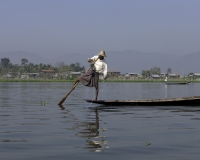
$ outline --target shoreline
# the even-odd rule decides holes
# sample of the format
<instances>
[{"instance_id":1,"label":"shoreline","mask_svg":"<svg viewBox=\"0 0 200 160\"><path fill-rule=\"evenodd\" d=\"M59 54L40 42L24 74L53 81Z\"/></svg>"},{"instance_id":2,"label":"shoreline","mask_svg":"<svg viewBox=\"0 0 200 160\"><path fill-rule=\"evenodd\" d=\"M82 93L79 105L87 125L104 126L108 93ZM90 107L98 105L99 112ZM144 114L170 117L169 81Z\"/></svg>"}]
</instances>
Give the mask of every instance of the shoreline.
<instances>
[{"instance_id":1,"label":"shoreline","mask_svg":"<svg viewBox=\"0 0 200 160\"><path fill-rule=\"evenodd\" d=\"M0 83L3 82L75 82L76 80L77 79L71 80L60 80L44 79L0 79ZM165 83L165 81L161 80L118 80L115 79L111 80L106 80L106 82L121 82L128 83L126 82L141 83L145 83L143 82L147 83L151 82L152 83ZM178 82L176 83L185 82L196 83L200 83L200 81L198 80L185 80L171 79L173 80L168 80L168 82ZM103 82L101 79L99 82Z\"/></svg>"}]
</instances>

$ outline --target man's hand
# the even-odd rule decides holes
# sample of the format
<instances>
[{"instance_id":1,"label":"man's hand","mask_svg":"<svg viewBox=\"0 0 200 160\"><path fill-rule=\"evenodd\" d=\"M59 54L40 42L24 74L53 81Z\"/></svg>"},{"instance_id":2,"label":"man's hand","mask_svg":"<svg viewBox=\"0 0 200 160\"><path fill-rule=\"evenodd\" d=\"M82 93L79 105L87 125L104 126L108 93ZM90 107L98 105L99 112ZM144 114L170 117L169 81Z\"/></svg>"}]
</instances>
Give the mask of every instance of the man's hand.
<instances>
[{"instance_id":1,"label":"man's hand","mask_svg":"<svg viewBox=\"0 0 200 160\"><path fill-rule=\"evenodd\" d=\"M88 62L91 62L89 63L93 62L93 60L89 58L88 57Z\"/></svg>"},{"instance_id":2,"label":"man's hand","mask_svg":"<svg viewBox=\"0 0 200 160\"><path fill-rule=\"evenodd\" d=\"M103 78L103 82L107 81L106 80L106 78Z\"/></svg>"}]
</instances>

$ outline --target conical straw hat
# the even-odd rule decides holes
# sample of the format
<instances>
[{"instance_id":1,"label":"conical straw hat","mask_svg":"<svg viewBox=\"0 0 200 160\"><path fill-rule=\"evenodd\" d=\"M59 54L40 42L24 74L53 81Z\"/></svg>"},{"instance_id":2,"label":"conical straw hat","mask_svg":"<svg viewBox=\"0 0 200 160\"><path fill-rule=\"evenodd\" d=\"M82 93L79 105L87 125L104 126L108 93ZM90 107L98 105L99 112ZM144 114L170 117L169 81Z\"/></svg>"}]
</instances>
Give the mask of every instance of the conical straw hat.
<instances>
[{"instance_id":1,"label":"conical straw hat","mask_svg":"<svg viewBox=\"0 0 200 160\"><path fill-rule=\"evenodd\" d=\"M105 51L103 50L101 50L99 54L101 56L106 57Z\"/></svg>"}]
</instances>

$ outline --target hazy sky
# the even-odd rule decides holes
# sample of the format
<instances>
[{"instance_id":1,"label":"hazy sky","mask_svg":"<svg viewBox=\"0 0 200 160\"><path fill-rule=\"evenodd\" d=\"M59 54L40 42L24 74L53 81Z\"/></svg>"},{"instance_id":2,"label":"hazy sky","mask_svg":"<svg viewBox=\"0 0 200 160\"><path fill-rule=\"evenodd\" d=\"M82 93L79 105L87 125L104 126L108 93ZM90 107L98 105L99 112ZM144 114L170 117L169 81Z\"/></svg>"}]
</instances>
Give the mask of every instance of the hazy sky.
<instances>
[{"instance_id":1,"label":"hazy sky","mask_svg":"<svg viewBox=\"0 0 200 160\"><path fill-rule=\"evenodd\" d=\"M147 52L158 52L172 54L186 54L200 51L200 0L0 0L0 53L4 52L20 50L45 56L60 55L71 52L89 54L98 52L103 49L106 51L122 51L129 50Z\"/></svg>"}]
</instances>

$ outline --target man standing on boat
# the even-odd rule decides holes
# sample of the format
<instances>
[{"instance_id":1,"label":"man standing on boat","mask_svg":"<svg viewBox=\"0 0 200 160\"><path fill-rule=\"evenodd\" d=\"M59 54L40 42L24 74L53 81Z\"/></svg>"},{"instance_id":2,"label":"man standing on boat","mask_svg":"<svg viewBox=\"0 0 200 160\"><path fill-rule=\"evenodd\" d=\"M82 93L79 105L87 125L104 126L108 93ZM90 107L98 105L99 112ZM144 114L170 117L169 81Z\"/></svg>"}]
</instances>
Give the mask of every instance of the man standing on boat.
<instances>
[{"instance_id":1,"label":"man standing on boat","mask_svg":"<svg viewBox=\"0 0 200 160\"><path fill-rule=\"evenodd\" d=\"M91 67L89 70L79 77L79 81L84 85L88 87L95 87L96 91L96 95L94 100L97 101L98 94L99 90L99 84L98 86L99 80L99 73L103 73L103 78L105 82L107 75L107 64L105 63L105 59L106 55L104 50L101 50L99 54L90 58L88 58L88 62L91 63L92 66Z\"/></svg>"}]
</instances>

